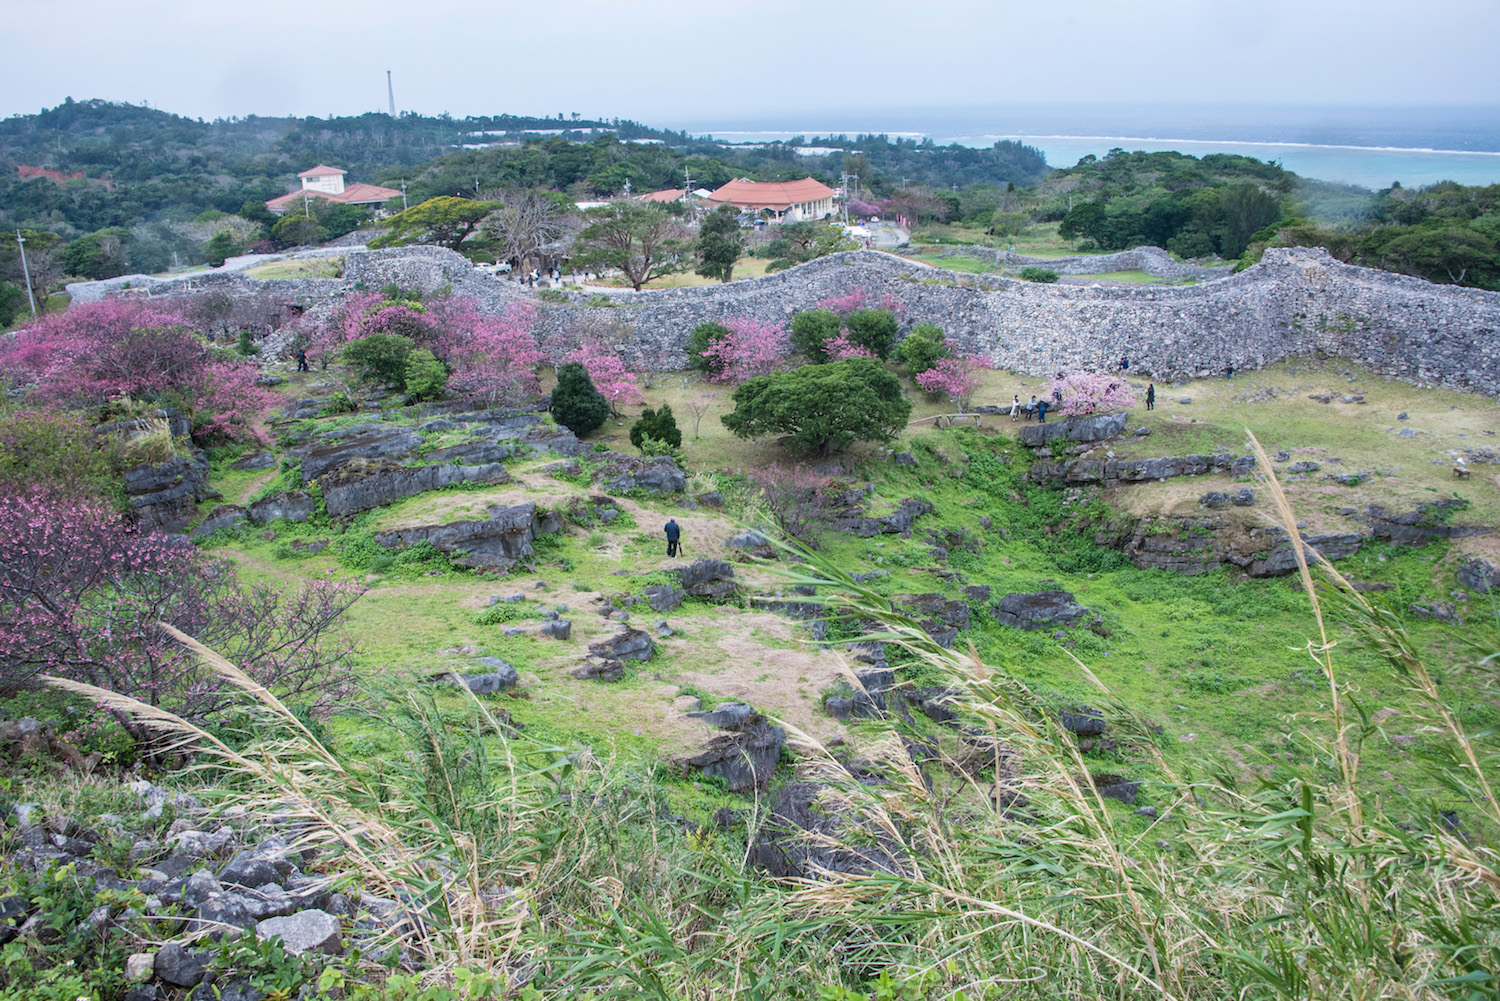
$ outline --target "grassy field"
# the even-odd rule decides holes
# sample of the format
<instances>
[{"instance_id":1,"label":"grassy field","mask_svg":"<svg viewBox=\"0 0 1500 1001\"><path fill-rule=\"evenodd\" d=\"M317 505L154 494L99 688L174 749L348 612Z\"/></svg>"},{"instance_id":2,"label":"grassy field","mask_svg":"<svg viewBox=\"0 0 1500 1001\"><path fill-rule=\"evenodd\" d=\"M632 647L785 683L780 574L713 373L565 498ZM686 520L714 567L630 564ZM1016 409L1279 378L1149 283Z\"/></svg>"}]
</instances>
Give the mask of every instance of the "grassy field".
<instances>
[{"instance_id":1,"label":"grassy field","mask_svg":"<svg viewBox=\"0 0 1500 1001\"><path fill-rule=\"evenodd\" d=\"M341 276L343 268L343 257L316 257L268 262L245 269L243 273L250 277L262 279L316 278L332 278Z\"/></svg>"},{"instance_id":2,"label":"grassy field","mask_svg":"<svg viewBox=\"0 0 1500 1001\"><path fill-rule=\"evenodd\" d=\"M705 286L719 284L717 280L698 275L690 270L656 279L643 285L643 289L661 289ZM733 272L733 280L761 277L766 274L766 265L770 263L768 259L756 257L745 257L736 262ZM629 288L630 284L621 278L591 283L583 287L586 289L594 285L613 288Z\"/></svg>"},{"instance_id":3,"label":"grassy field","mask_svg":"<svg viewBox=\"0 0 1500 1001\"><path fill-rule=\"evenodd\" d=\"M1077 254L1074 242L1066 240L1058 235L1059 222L1035 224L1022 233L1011 237L990 236L981 228L942 224L922 227L913 231L912 242L914 246L968 244L1013 251L1020 254L1039 257L1062 257Z\"/></svg>"},{"instance_id":4,"label":"grassy field","mask_svg":"<svg viewBox=\"0 0 1500 1001\"><path fill-rule=\"evenodd\" d=\"M547 547L535 567L503 581L437 564L368 563L371 533L380 529L481 516L486 504L527 501L556 509L590 489L540 472L541 459L511 465L512 482L496 488L436 491L357 518L343 532L330 525L275 526L271 538L248 530L215 542L249 580L283 585L306 579L349 578L370 588L350 614L361 671L375 687L405 685L437 670L463 666L473 648L506 659L523 673L523 686L497 700L528 732L562 744L648 760L680 753L702 736L681 717L683 695L744 700L823 739L860 739L817 708L844 675L844 655L812 644L801 628L742 601L720 606L692 601L664 617L675 632L654 658L614 686L576 680L567 672L609 627L592 612L598 598L621 599L665 578L660 524L676 516L690 556L729 557L721 542L760 511L741 474L789 459L773 442L735 439L718 421L732 406L728 389L682 373L652 376L645 405L673 405L696 489L720 488L728 500L726 511L686 511L667 498L617 498L623 516L612 525L575 525ZM903 497L924 496L938 507L911 538L827 536L823 552L848 571L883 570L882 594L936 592L962 599L961 583L988 583L996 594L1059 587L1072 592L1098 618L1058 633L1026 633L996 624L983 603L973 603L971 639L980 655L1062 710L1102 698L1073 658L1078 656L1121 702L1163 728L1160 750L1176 768L1220 767L1249 782L1304 754L1285 720L1318 705L1321 680L1300 651L1312 631L1306 600L1291 580L1242 580L1222 572L1194 578L1131 566L1117 553L1095 546L1089 524L1117 512L1140 515L1193 513L1202 491L1227 488L1228 476L1117 487L1063 503L1064 492L1033 487L1021 478L1029 460L1008 418L985 417L977 429L914 424L891 447L913 453L916 467L895 466L880 446L864 445L836 458L859 481L874 484L869 509L877 515ZM1356 471L1368 465L1397 471L1354 489L1311 480L1286 487L1312 531L1337 518L1336 506L1380 502L1396 507L1453 493L1445 450L1486 440L1500 425L1495 402L1463 394L1417 390L1331 361L1159 388L1157 411L1135 409L1131 424L1152 430L1100 446L1126 457L1240 449L1249 426L1270 450L1344 459L1324 467ZM1354 558L1361 579L1392 582L1400 602L1447 600L1457 559L1495 544L1481 537L1412 550L1370 545ZM1461 643L1476 633L1412 620L1407 627L1445 666L1445 682L1478 722L1496 717L1496 700L1467 665ZM492 595L527 593L529 615L564 605L575 635L564 643L477 622ZM1415 710L1401 680L1375 658L1352 647L1340 653L1365 697L1397 723ZM1421 734L1366 749L1368 763L1396 782L1419 783ZM1493 481L1478 473L1458 489L1473 505L1456 522L1500 522ZM988 372L976 404L1041 393L1044 381L1002 372ZM921 536L933 526L966 532L976 546L935 563ZM214 486L242 501L263 489L271 474L234 472L216 465ZM726 801L710 788L687 784L673 793L678 808L697 818ZM381 734L351 716L333 730L356 747L383 747ZM610 421L587 442L627 453L630 417ZM1098 767L1150 777L1144 760L1107 752ZM1308 392L1364 392L1366 405L1314 403ZM914 420L951 410L911 389ZM1495 621L1490 599L1476 598L1465 610L1471 622ZM774 574L740 564L747 581L775 590ZM1394 434L1396 410L1408 411L1415 438ZM292 545L299 539L330 543L314 557ZM920 685L923 670L912 664L906 678ZM1247 516L1268 518L1263 504Z\"/></svg>"}]
</instances>

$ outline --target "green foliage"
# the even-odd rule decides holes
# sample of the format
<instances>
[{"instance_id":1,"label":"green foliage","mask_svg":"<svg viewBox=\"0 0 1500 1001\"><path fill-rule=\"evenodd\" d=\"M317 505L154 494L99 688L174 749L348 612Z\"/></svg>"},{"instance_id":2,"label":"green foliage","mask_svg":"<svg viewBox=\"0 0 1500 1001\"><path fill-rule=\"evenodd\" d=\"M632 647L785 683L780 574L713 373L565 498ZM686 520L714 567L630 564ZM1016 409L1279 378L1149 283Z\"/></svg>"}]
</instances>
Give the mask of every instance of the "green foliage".
<instances>
[{"instance_id":1,"label":"green foliage","mask_svg":"<svg viewBox=\"0 0 1500 1001\"><path fill-rule=\"evenodd\" d=\"M718 375L723 363L717 356L705 356L704 352L732 333L727 328L717 323L705 322L699 324L691 331L684 350L687 355L690 368L707 373L710 377Z\"/></svg>"},{"instance_id":2,"label":"green foliage","mask_svg":"<svg viewBox=\"0 0 1500 1001\"><path fill-rule=\"evenodd\" d=\"M7 327L13 323L17 317L30 308L24 288L9 281L0 280L0 328Z\"/></svg>"},{"instance_id":3,"label":"green foliage","mask_svg":"<svg viewBox=\"0 0 1500 1001\"><path fill-rule=\"evenodd\" d=\"M882 309L865 309L850 313L844 321L851 342L868 350L882 360L889 358L898 326L897 319L891 311Z\"/></svg>"},{"instance_id":4,"label":"green foliage","mask_svg":"<svg viewBox=\"0 0 1500 1001\"><path fill-rule=\"evenodd\" d=\"M358 400L351 397L342 390L337 390L329 397L328 401L319 411L320 416L333 416L357 412L360 408Z\"/></svg>"},{"instance_id":5,"label":"green foliage","mask_svg":"<svg viewBox=\"0 0 1500 1001\"><path fill-rule=\"evenodd\" d=\"M845 361L752 378L737 388L734 394L735 410L721 418L723 425L739 437L749 438L774 432L791 436L788 446L793 452L826 455L846 448L857 440L886 441L904 427L912 407L902 394L898 380L873 359L856 358Z\"/></svg>"},{"instance_id":6,"label":"green foliage","mask_svg":"<svg viewBox=\"0 0 1500 1001\"><path fill-rule=\"evenodd\" d=\"M372 247L399 246L412 243L433 243L455 251L488 215L501 207L500 202L474 200L445 195L427 199L387 219L388 232L370 243Z\"/></svg>"},{"instance_id":7,"label":"green foliage","mask_svg":"<svg viewBox=\"0 0 1500 1001\"><path fill-rule=\"evenodd\" d=\"M723 282L731 281L734 265L742 253L742 240L738 218L738 209L729 205L721 205L706 217L701 225L697 246L699 262L696 273L705 277L716 278Z\"/></svg>"},{"instance_id":8,"label":"green foliage","mask_svg":"<svg viewBox=\"0 0 1500 1001\"><path fill-rule=\"evenodd\" d=\"M405 389L408 397L416 401L437 399L443 395L449 376L446 368L428 349L418 349L410 352L407 358L404 376Z\"/></svg>"},{"instance_id":9,"label":"green foliage","mask_svg":"<svg viewBox=\"0 0 1500 1001\"><path fill-rule=\"evenodd\" d=\"M473 616L475 624L482 626L496 625L539 617L540 613L539 607L530 601L516 602L501 601L490 605Z\"/></svg>"},{"instance_id":10,"label":"green foliage","mask_svg":"<svg viewBox=\"0 0 1500 1001\"><path fill-rule=\"evenodd\" d=\"M247 357L255 355L259 353L259 347L254 343L252 331L247 328L243 328L239 331L236 349L239 354Z\"/></svg>"},{"instance_id":11,"label":"green foliage","mask_svg":"<svg viewBox=\"0 0 1500 1001\"><path fill-rule=\"evenodd\" d=\"M814 363L823 363L828 359L824 344L840 335L844 321L839 315L827 310L818 309L799 312L793 316L790 329L790 337L793 347Z\"/></svg>"},{"instance_id":12,"label":"green foliage","mask_svg":"<svg viewBox=\"0 0 1500 1001\"><path fill-rule=\"evenodd\" d=\"M1059 279L1059 274L1053 270L1036 266L1030 266L1022 269L1018 274L1019 278L1026 281L1041 283L1056 283Z\"/></svg>"},{"instance_id":13,"label":"green foliage","mask_svg":"<svg viewBox=\"0 0 1500 1001\"><path fill-rule=\"evenodd\" d=\"M32 485L57 488L65 492L102 498L121 506L127 502L119 475L126 463L120 436L96 434L89 421L58 411L11 410L0 412L0 483L13 490Z\"/></svg>"},{"instance_id":14,"label":"green foliage","mask_svg":"<svg viewBox=\"0 0 1500 1001\"><path fill-rule=\"evenodd\" d=\"M601 426L609 416L610 411L608 403L592 382L587 371L580 363L570 361L557 369L557 384L551 395L551 412L556 421L580 437L584 437Z\"/></svg>"},{"instance_id":15,"label":"green foliage","mask_svg":"<svg viewBox=\"0 0 1500 1001\"><path fill-rule=\"evenodd\" d=\"M644 409L640 418L630 429L629 438L633 446L644 451L643 439L650 439L668 446L673 449L681 449L682 437L669 404L663 404L659 410Z\"/></svg>"},{"instance_id":16,"label":"green foliage","mask_svg":"<svg viewBox=\"0 0 1500 1001\"><path fill-rule=\"evenodd\" d=\"M359 383L372 383L404 389L407 372L408 360L416 345L410 338L397 334L375 333L346 344L343 353L343 360L355 369Z\"/></svg>"},{"instance_id":17,"label":"green foliage","mask_svg":"<svg viewBox=\"0 0 1500 1001\"><path fill-rule=\"evenodd\" d=\"M248 979L253 987L268 995L288 998L295 997L304 985L314 982L326 958L313 952L298 956L288 952L279 937L259 938L252 934L222 939L208 964L221 980Z\"/></svg>"},{"instance_id":18,"label":"green foliage","mask_svg":"<svg viewBox=\"0 0 1500 1001\"><path fill-rule=\"evenodd\" d=\"M221 231L209 239L205 244L203 249L211 266L216 268L222 266L227 258L240 252L243 248L236 243L232 234L227 231Z\"/></svg>"},{"instance_id":19,"label":"green foliage","mask_svg":"<svg viewBox=\"0 0 1500 1001\"><path fill-rule=\"evenodd\" d=\"M942 359L949 356L950 350L942 329L931 323L920 323L915 325L897 347L895 359L906 366L909 375L913 377L930 370Z\"/></svg>"}]
</instances>

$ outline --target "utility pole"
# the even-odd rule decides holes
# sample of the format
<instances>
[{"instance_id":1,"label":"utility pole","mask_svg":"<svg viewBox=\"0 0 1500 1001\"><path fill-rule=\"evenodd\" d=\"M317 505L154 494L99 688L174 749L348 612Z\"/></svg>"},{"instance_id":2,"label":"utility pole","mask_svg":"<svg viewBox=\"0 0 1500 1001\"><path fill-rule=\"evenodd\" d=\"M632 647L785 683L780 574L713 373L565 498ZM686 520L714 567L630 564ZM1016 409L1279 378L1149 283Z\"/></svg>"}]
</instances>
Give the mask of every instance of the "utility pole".
<instances>
[{"instance_id":1,"label":"utility pole","mask_svg":"<svg viewBox=\"0 0 1500 1001\"><path fill-rule=\"evenodd\" d=\"M623 186L624 193L628 199L631 191L631 184L627 176Z\"/></svg>"},{"instance_id":2,"label":"utility pole","mask_svg":"<svg viewBox=\"0 0 1500 1001\"><path fill-rule=\"evenodd\" d=\"M309 198L304 188L304 204L305 218L310 219L310 211Z\"/></svg>"},{"instance_id":3,"label":"utility pole","mask_svg":"<svg viewBox=\"0 0 1500 1001\"><path fill-rule=\"evenodd\" d=\"M24 249L25 240L18 227L16 234L27 292L32 316L37 314L35 300L29 276L29 269Z\"/></svg>"},{"instance_id":4,"label":"utility pole","mask_svg":"<svg viewBox=\"0 0 1500 1001\"><path fill-rule=\"evenodd\" d=\"M404 178L401 183L401 189L403 201L403 212L408 206L406 192L407 184Z\"/></svg>"}]
</instances>

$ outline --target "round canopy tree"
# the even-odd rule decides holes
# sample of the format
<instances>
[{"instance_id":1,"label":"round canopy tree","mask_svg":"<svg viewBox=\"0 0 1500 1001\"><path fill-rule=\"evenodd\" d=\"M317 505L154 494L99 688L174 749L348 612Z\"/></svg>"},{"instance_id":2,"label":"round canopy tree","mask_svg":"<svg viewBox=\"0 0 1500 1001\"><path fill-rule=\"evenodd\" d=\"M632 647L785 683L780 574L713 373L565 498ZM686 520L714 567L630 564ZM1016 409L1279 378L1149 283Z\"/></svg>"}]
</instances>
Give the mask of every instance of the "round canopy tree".
<instances>
[{"instance_id":1,"label":"round canopy tree","mask_svg":"<svg viewBox=\"0 0 1500 1001\"><path fill-rule=\"evenodd\" d=\"M903 397L898 379L872 359L856 358L752 378L740 385L734 393L735 410L720 420L735 435L746 438L773 433L789 435L788 446L793 452L826 455L845 449L856 440L885 441L895 436L908 420L912 404Z\"/></svg>"},{"instance_id":2,"label":"round canopy tree","mask_svg":"<svg viewBox=\"0 0 1500 1001\"><path fill-rule=\"evenodd\" d=\"M585 436L600 427L611 413L607 400L594 385L583 365L576 362L562 364L557 371L557 385L551 396L551 409L555 420L579 436Z\"/></svg>"}]
</instances>

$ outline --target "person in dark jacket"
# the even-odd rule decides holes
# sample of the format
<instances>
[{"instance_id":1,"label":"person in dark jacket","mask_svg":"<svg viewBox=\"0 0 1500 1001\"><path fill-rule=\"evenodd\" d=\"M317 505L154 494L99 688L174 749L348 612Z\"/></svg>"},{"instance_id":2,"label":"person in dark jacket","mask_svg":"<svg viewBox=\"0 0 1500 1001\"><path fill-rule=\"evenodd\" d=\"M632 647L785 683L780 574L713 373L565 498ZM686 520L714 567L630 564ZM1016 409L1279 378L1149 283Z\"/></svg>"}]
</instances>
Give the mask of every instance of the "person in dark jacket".
<instances>
[{"instance_id":1,"label":"person in dark jacket","mask_svg":"<svg viewBox=\"0 0 1500 1001\"><path fill-rule=\"evenodd\" d=\"M1043 399L1038 402L1037 409L1039 423L1045 423L1045 416L1049 405L1047 399Z\"/></svg>"},{"instance_id":2,"label":"person in dark jacket","mask_svg":"<svg viewBox=\"0 0 1500 1001\"><path fill-rule=\"evenodd\" d=\"M680 535L680 526L673 520L669 520L666 524L664 529L667 541L667 555L674 558L677 555Z\"/></svg>"},{"instance_id":3,"label":"person in dark jacket","mask_svg":"<svg viewBox=\"0 0 1500 1001\"><path fill-rule=\"evenodd\" d=\"M1155 392L1154 383L1148 384L1148 388L1145 396L1146 408L1149 411L1154 409L1156 393Z\"/></svg>"},{"instance_id":4,"label":"person in dark jacket","mask_svg":"<svg viewBox=\"0 0 1500 1001\"><path fill-rule=\"evenodd\" d=\"M297 364L297 372L305 372L309 371L305 350L300 349L296 352L295 357Z\"/></svg>"}]
</instances>

